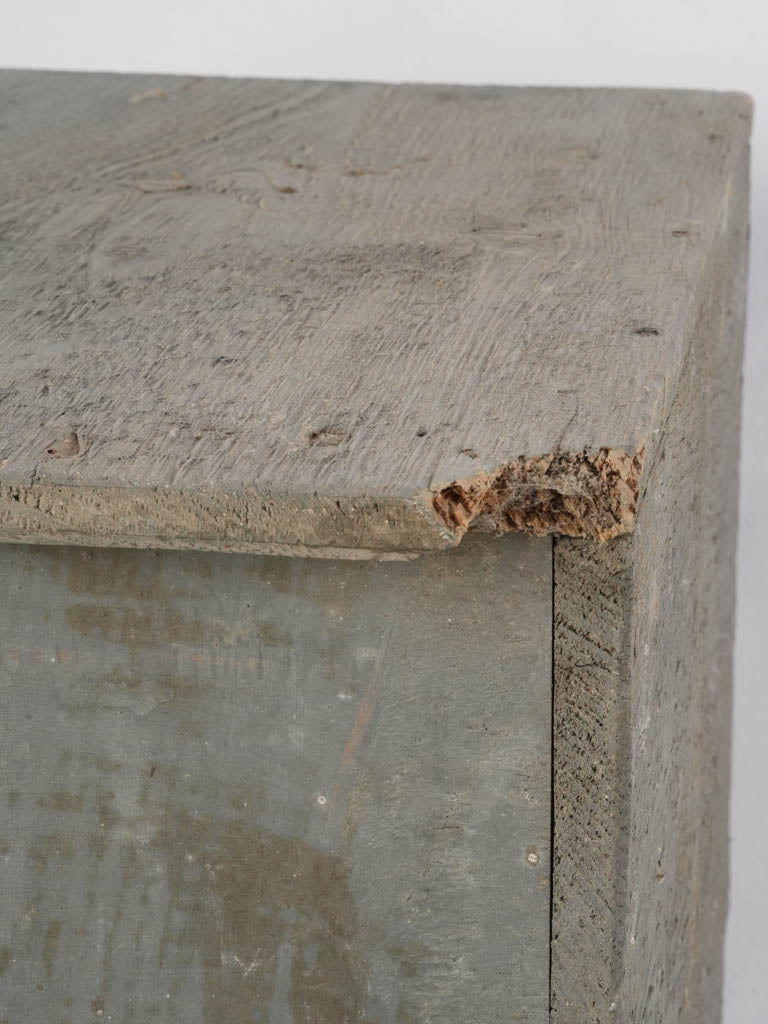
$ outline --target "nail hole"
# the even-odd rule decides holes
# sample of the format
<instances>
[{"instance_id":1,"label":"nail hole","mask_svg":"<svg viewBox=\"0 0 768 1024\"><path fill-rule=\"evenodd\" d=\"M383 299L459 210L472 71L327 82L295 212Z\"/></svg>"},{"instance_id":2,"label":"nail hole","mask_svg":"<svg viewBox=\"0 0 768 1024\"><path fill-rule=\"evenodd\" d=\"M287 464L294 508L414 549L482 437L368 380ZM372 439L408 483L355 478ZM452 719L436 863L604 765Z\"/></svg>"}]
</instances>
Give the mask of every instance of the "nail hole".
<instances>
[{"instance_id":1,"label":"nail hole","mask_svg":"<svg viewBox=\"0 0 768 1024\"><path fill-rule=\"evenodd\" d=\"M70 434L51 443L46 449L46 453L58 457L70 457L79 454L80 450L80 443L77 433L71 432Z\"/></svg>"},{"instance_id":2,"label":"nail hole","mask_svg":"<svg viewBox=\"0 0 768 1024\"><path fill-rule=\"evenodd\" d=\"M313 430L308 435L308 441L311 446L333 446L338 445L350 439L350 434L340 426L336 425L330 425Z\"/></svg>"}]
</instances>

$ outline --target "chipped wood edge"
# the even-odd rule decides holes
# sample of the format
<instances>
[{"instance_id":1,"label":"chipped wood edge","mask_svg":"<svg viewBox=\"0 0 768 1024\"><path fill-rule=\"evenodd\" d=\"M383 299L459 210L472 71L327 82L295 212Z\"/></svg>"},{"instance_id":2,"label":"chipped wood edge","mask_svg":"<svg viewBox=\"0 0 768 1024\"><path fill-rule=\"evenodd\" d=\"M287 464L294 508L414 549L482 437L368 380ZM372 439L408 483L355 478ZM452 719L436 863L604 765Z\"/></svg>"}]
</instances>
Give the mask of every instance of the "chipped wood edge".
<instances>
[{"instance_id":1,"label":"chipped wood edge","mask_svg":"<svg viewBox=\"0 0 768 1024\"><path fill-rule=\"evenodd\" d=\"M432 508L443 526L458 540L472 527L499 533L515 530L539 536L553 534L604 541L632 532L637 512L638 497L646 450L644 443L634 454L621 449L603 447L593 452L562 452L517 459L504 464L492 473L482 472L436 489L431 499Z\"/></svg>"},{"instance_id":2,"label":"chipped wood edge","mask_svg":"<svg viewBox=\"0 0 768 1024\"><path fill-rule=\"evenodd\" d=\"M225 493L215 489L186 492L171 489L60 484L43 479L37 470L27 482L0 482L0 540L33 543L64 543L100 546L169 548L341 558L405 558L458 545L470 528L492 533L515 531L536 535L555 534L603 541L633 531L646 447L634 453L603 447L594 452L559 453L516 459L489 473L483 472L418 494L412 498L267 495L254 488ZM88 452L69 438L48 448L48 455L84 457Z\"/></svg>"}]
</instances>

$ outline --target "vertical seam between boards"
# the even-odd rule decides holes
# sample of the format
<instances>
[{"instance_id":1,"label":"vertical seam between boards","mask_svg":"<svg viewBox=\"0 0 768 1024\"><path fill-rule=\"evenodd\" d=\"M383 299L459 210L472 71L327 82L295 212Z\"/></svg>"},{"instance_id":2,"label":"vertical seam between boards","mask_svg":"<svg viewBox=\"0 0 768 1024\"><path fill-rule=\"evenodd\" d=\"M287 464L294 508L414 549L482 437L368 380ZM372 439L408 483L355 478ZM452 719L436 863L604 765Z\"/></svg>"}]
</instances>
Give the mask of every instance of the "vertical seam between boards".
<instances>
[{"instance_id":1,"label":"vertical seam between boards","mask_svg":"<svg viewBox=\"0 0 768 1024\"><path fill-rule=\"evenodd\" d=\"M551 682L550 709L550 842L549 865L549 933L548 954L549 958L548 979L548 1020L552 1019L552 954L553 932L554 883L555 831L555 651L555 548L557 541L553 535L551 547L551 636L550 640L551 660L550 670Z\"/></svg>"}]
</instances>

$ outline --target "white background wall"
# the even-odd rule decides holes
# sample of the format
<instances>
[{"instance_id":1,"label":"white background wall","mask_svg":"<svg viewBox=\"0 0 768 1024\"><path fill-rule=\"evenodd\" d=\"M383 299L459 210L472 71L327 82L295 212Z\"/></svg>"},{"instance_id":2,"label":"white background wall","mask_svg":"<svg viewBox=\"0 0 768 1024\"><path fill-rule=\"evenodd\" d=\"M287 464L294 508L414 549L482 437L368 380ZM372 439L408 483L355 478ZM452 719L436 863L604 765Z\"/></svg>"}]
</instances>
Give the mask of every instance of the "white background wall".
<instances>
[{"instance_id":1,"label":"white background wall","mask_svg":"<svg viewBox=\"0 0 768 1024\"><path fill-rule=\"evenodd\" d=\"M731 905L726 960L725 1024L768 1024L768 801L765 784L768 773L768 669L762 647L768 628L768 526L765 522L768 499L765 444L768 439L768 74L768 6L764 0L440 0L196 0L172 3L161 0L4 0L0 6L0 66L268 76L524 84L626 85L736 89L751 92L757 104L753 154L753 219L750 307L745 377L732 809Z\"/></svg>"}]
</instances>

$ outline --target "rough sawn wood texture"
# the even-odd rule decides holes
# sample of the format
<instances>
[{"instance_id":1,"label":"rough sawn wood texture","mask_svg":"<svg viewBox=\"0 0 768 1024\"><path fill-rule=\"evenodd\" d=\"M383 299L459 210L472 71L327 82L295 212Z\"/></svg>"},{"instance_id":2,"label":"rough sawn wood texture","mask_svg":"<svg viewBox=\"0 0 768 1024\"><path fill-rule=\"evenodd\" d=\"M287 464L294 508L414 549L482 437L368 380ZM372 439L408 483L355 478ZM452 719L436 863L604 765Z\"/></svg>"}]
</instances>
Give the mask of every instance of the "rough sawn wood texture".
<instances>
[{"instance_id":1,"label":"rough sawn wood texture","mask_svg":"<svg viewBox=\"0 0 768 1024\"><path fill-rule=\"evenodd\" d=\"M715 1024L719 1016L722 936L727 894L727 799L740 378L748 223L749 100L737 94L628 90L527 89L249 81L7 72L0 74L0 348L0 540L109 546L193 548L352 558L405 558L456 544L468 530L554 532L553 602L551 1019L556 1024Z\"/></svg>"},{"instance_id":2,"label":"rough sawn wood texture","mask_svg":"<svg viewBox=\"0 0 768 1024\"><path fill-rule=\"evenodd\" d=\"M692 341L643 491L634 533L606 543L556 538L554 577L554 799L552 958L552 1024L715 1024L720 1019L723 939L728 893L728 801L741 359L744 322L748 209L747 163L745 159L723 214L727 229L713 254Z\"/></svg>"},{"instance_id":3,"label":"rough sawn wood texture","mask_svg":"<svg viewBox=\"0 0 768 1024\"><path fill-rule=\"evenodd\" d=\"M728 226L728 199L744 155L750 120L748 101L740 95L636 90L534 89L143 77L6 71L1 74L0 327L3 373L0 419L0 536L4 539L347 555L405 554L452 545L470 525L606 539L632 530L643 463L651 457L694 328L713 251Z\"/></svg>"}]
</instances>

